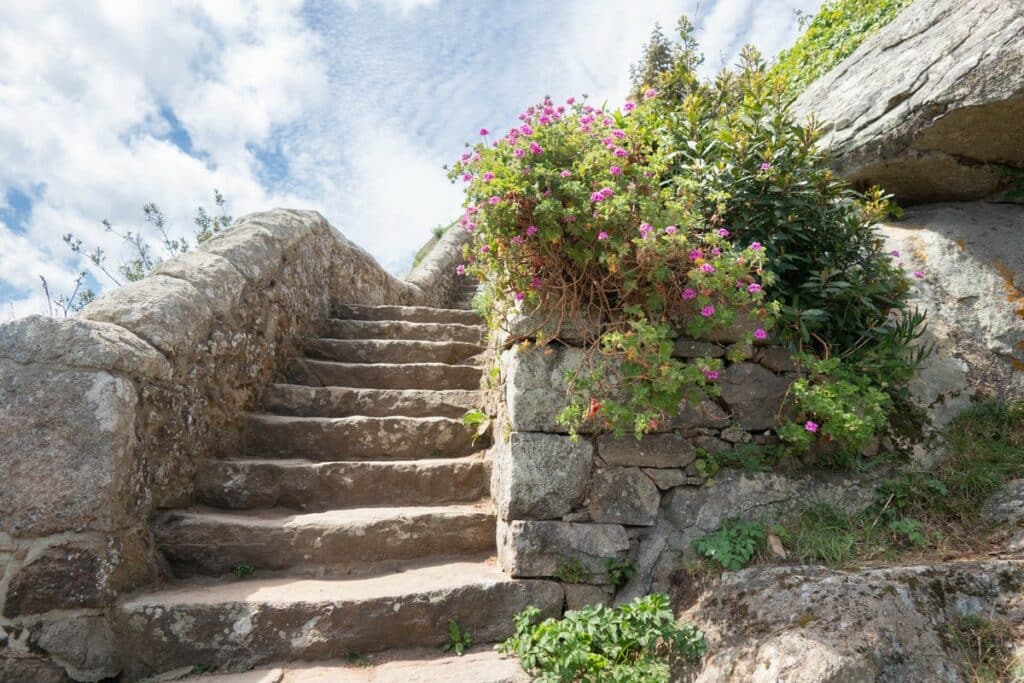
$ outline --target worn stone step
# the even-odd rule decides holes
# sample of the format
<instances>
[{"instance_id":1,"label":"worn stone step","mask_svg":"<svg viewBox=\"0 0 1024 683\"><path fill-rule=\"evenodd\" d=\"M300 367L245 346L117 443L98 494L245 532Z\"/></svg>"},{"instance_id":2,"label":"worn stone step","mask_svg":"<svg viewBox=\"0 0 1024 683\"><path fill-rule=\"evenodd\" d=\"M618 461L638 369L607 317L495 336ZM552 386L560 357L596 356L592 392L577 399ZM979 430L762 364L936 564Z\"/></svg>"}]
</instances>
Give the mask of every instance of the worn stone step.
<instances>
[{"instance_id":1,"label":"worn stone step","mask_svg":"<svg viewBox=\"0 0 1024 683\"><path fill-rule=\"evenodd\" d=\"M390 505L438 505L448 503L467 503L485 499L489 492L489 462L481 457L466 458L368 462L312 462L307 460L207 459L200 462L196 478L196 494L198 503L226 509L243 509L280 507L306 511Z\"/></svg>"},{"instance_id":2,"label":"worn stone step","mask_svg":"<svg viewBox=\"0 0 1024 683\"><path fill-rule=\"evenodd\" d=\"M246 563L257 571L303 568L341 573L364 570L368 564L477 555L495 550L495 515L489 502L471 505L416 506L359 508L311 513L293 513L278 509L241 512L229 512L202 508L164 513L153 525L154 538L178 577L201 575L217 576L227 574L239 563Z\"/></svg>"},{"instance_id":3,"label":"worn stone step","mask_svg":"<svg viewBox=\"0 0 1024 683\"><path fill-rule=\"evenodd\" d=\"M444 654L435 650L405 650L364 656L356 652L345 662L311 664L298 662L287 663L271 668L261 668L239 673L215 674L173 679L185 683L528 683L532 679L524 671L515 657L498 653L494 648L486 646L469 649L462 655Z\"/></svg>"},{"instance_id":4,"label":"worn stone step","mask_svg":"<svg viewBox=\"0 0 1024 683\"><path fill-rule=\"evenodd\" d=\"M412 322L453 323L472 325L478 325L482 323L482 319L476 313L455 309L439 308L416 306L379 306L337 305L334 311L334 317L344 319L367 320L403 320Z\"/></svg>"},{"instance_id":5,"label":"worn stone step","mask_svg":"<svg viewBox=\"0 0 1024 683\"><path fill-rule=\"evenodd\" d=\"M316 328L318 336L326 338L347 339L396 339L442 341L453 341L477 344L482 343L486 336L486 329L478 320L476 324L454 324L396 321L326 319L318 321Z\"/></svg>"},{"instance_id":6,"label":"worn stone step","mask_svg":"<svg viewBox=\"0 0 1024 683\"><path fill-rule=\"evenodd\" d=\"M512 633L514 615L531 604L541 609L546 617L560 613L564 596L560 585L552 581L508 579L492 564L451 562L393 574L357 579L257 578L229 583L218 582L177 588L125 598L113 609L114 631L119 652L125 653L125 680L131 680L184 666L205 665L231 670L290 660L320 661L341 658L349 654L415 647L438 648L448 641L447 621L454 618L478 643L495 642Z\"/></svg>"},{"instance_id":7,"label":"worn stone step","mask_svg":"<svg viewBox=\"0 0 1024 683\"><path fill-rule=\"evenodd\" d=\"M291 383L313 386L340 386L358 388L399 389L461 389L470 390L479 389L483 370L479 367L469 365L437 363L345 363L308 359L292 359L286 367L286 379Z\"/></svg>"},{"instance_id":8,"label":"worn stone step","mask_svg":"<svg viewBox=\"0 0 1024 683\"><path fill-rule=\"evenodd\" d=\"M474 446L472 430L456 419L440 417L352 417L334 418L300 417L252 414L246 417L246 455L252 457L276 458L297 457L320 461L385 460L411 460L432 457L459 457L487 447L488 443L485 438L478 439Z\"/></svg>"},{"instance_id":9,"label":"worn stone step","mask_svg":"<svg viewBox=\"0 0 1024 683\"><path fill-rule=\"evenodd\" d=\"M388 390L340 387L313 387L301 385L275 384L267 387L263 399L263 409L272 414L314 417L335 417L360 416L380 417L395 416L424 417L446 417L461 419L467 411L480 407L483 399L479 391L471 390Z\"/></svg>"},{"instance_id":10,"label":"worn stone step","mask_svg":"<svg viewBox=\"0 0 1024 683\"><path fill-rule=\"evenodd\" d=\"M483 351L484 346L460 342L412 340L390 340L384 339L362 340L344 340L325 338L303 339L302 348L307 357L323 360L356 363L435 363L456 364L461 363Z\"/></svg>"}]
</instances>

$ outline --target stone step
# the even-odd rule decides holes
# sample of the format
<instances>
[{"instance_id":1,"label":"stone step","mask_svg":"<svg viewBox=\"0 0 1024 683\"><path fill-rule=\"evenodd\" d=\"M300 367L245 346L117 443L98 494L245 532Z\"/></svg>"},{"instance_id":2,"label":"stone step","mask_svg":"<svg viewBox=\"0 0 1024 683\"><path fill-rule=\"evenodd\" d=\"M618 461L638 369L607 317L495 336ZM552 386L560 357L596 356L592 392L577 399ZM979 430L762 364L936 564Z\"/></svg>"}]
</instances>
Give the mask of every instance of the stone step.
<instances>
[{"instance_id":1,"label":"stone step","mask_svg":"<svg viewBox=\"0 0 1024 683\"><path fill-rule=\"evenodd\" d=\"M442 341L452 341L479 344L483 342L486 336L486 328L478 322L472 325L460 324L427 323L400 321L345 320L337 319L324 319L317 322L317 333L320 337L340 339L396 339Z\"/></svg>"},{"instance_id":2,"label":"stone step","mask_svg":"<svg viewBox=\"0 0 1024 683\"><path fill-rule=\"evenodd\" d=\"M287 663L273 668L261 668L239 673L218 674L172 679L184 683L528 683L531 679L513 656L500 654L491 647L484 646L470 649L461 656L450 654L446 655L434 650L399 651L365 656L355 653L346 661L326 664ZM148 679L153 683L157 683L158 679Z\"/></svg>"},{"instance_id":3,"label":"stone step","mask_svg":"<svg viewBox=\"0 0 1024 683\"><path fill-rule=\"evenodd\" d=\"M274 384L268 386L263 396L263 409L272 414L314 417L333 417L362 416L377 417L398 416L421 417L446 417L461 419L467 411L481 406L483 399L479 391L471 390L388 390L340 387L313 387L301 385Z\"/></svg>"},{"instance_id":4,"label":"stone step","mask_svg":"<svg viewBox=\"0 0 1024 683\"><path fill-rule=\"evenodd\" d=\"M435 363L458 364L484 351L484 346L460 342L412 340L389 340L385 339L361 340L344 340L325 338L303 339L302 348L307 357L323 360L356 363Z\"/></svg>"},{"instance_id":5,"label":"stone step","mask_svg":"<svg viewBox=\"0 0 1024 683\"><path fill-rule=\"evenodd\" d=\"M366 320L402 320L411 322L452 323L472 325L479 325L484 321L475 313L462 310L416 306L379 306L337 305L334 311L334 317L343 319Z\"/></svg>"},{"instance_id":6,"label":"stone step","mask_svg":"<svg viewBox=\"0 0 1024 683\"><path fill-rule=\"evenodd\" d=\"M512 633L514 615L529 605L538 606L546 617L561 613L564 595L558 582L509 579L489 563L450 562L393 574L358 579L258 578L227 583L217 582L182 587L124 598L113 610L118 651L125 653L125 681L186 666L215 666L223 670L244 669L280 661L321 661L396 648L439 648L448 641L447 622L452 618L479 643L495 642Z\"/></svg>"},{"instance_id":7,"label":"stone step","mask_svg":"<svg viewBox=\"0 0 1024 683\"><path fill-rule=\"evenodd\" d=\"M287 364L286 375L288 382L310 386L338 386L358 388L397 389L456 389L475 390L480 388L480 382L483 372L482 368L470 365L435 363L344 363L307 359L293 359Z\"/></svg>"},{"instance_id":8,"label":"stone step","mask_svg":"<svg viewBox=\"0 0 1024 683\"><path fill-rule=\"evenodd\" d=\"M489 491L489 462L481 457L377 462L312 462L307 460L207 459L200 462L196 478L197 503L225 509L243 509L280 507L308 511L387 505L438 505L448 503L469 503L487 498Z\"/></svg>"},{"instance_id":9,"label":"stone step","mask_svg":"<svg viewBox=\"0 0 1024 683\"><path fill-rule=\"evenodd\" d=\"M415 507L373 507L310 513L293 513L276 509L240 513L201 508L164 513L153 523L153 532L158 546L179 578L201 575L216 576L229 574L238 563L246 563L257 571L303 568L312 571L340 574L364 571L374 564L416 560L423 561L446 557L475 556L495 550L495 515L490 503Z\"/></svg>"},{"instance_id":10,"label":"stone step","mask_svg":"<svg viewBox=\"0 0 1024 683\"><path fill-rule=\"evenodd\" d=\"M251 414L246 417L246 455L250 457L277 458L296 457L319 461L384 460L413 460L431 457L459 457L485 448L489 445L485 437L478 439L474 446L472 430L456 419L440 417L348 417L336 418L302 417Z\"/></svg>"}]
</instances>

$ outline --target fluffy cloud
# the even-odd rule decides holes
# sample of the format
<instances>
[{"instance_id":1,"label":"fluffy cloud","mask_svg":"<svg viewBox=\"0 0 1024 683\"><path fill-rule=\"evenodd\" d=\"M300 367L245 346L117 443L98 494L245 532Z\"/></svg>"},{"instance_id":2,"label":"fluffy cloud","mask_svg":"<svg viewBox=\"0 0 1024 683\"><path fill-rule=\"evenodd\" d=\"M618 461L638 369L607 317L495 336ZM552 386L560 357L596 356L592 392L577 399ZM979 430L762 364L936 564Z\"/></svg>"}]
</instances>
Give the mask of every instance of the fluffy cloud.
<instances>
[{"instance_id":1,"label":"fluffy cloud","mask_svg":"<svg viewBox=\"0 0 1024 683\"><path fill-rule=\"evenodd\" d=\"M500 130L512 123L521 107L547 94L558 97L585 92L617 104L628 90L628 68L657 20L669 31L680 13L694 15L712 72L749 40L773 53L795 35L793 9L814 10L818 0L654 0L629 6L609 1L521 2L510 8L467 0L235 0L134 3L110 0L91 3L8 0L0 8L0 252L0 317L8 316L7 299L21 315L45 308L37 282L42 274L60 291L68 291L76 273L86 267L62 244L61 235L71 231L90 244L103 244L114 261L126 252L98 221L104 217L125 228L140 225L142 203L154 201L165 211L174 236L188 234L196 205L210 206L212 188L220 188L235 215L280 205L317 209L394 272L402 272L433 226L447 222L459 211L459 189L449 184L440 165L458 156L464 139L482 126ZM14 210L11 197L29 198L32 210ZM94 282L104 284L103 274L90 270Z\"/></svg>"}]
</instances>

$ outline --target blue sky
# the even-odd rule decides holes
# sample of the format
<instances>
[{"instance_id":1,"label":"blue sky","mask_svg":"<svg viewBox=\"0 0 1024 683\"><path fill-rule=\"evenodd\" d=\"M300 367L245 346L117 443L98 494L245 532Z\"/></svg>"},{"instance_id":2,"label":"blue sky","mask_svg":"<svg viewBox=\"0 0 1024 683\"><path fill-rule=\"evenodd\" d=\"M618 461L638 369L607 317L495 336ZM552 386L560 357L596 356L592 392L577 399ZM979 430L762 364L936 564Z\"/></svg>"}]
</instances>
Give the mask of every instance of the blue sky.
<instances>
[{"instance_id":1,"label":"blue sky","mask_svg":"<svg viewBox=\"0 0 1024 683\"><path fill-rule=\"evenodd\" d=\"M743 43L753 42L769 55L791 43L797 32L795 11L814 12L820 0L408 0L138 1L124 0L69 1L6 0L0 10L0 206L0 319L46 311L38 276L45 276L55 292L69 291L78 270L90 271L89 283L101 289L110 283L70 253L60 237L70 231L88 244L103 246L114 262L126 252L99 222L105 217L121 228L141 228L141 205L152 200L165 210L173 235L190 234L196 206L211 208L214 187L224 193L233 216L277 206L315 208L394 273L402 274L433 226L449 222L459 212L461 189L448 183L441 165L454 159L479 128L505 129L525 106L548 94L559 99L583 93L618 105L628 89L628 69L656 21L669 29L683 12L695 19L709 74L733 61Z\"/></svg>"}]
</instances>

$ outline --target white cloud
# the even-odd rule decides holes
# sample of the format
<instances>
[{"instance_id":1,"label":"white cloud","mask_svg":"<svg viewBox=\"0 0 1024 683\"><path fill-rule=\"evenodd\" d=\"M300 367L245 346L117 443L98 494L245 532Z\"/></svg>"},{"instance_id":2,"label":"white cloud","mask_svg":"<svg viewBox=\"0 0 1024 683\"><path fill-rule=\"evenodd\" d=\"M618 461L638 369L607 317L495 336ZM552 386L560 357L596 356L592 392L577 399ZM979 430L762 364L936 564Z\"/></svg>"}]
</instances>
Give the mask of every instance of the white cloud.
<instances>
[{"instance_id":1,"label":"white cloud","mask_svg":"<svg viewBox=\"0 0 1024 683\"><path fill-rule=\"evenodd\" d=\"M670 34L680 13L693 15L712 72L723 58L729 62L744 42L756 42L769 54L791 41L796 29L792 9L814 10L819 0L652 0L627 6L611 0L536 0L505 7L468 0L178 0L163 2L6 0L0 7L0 201L11 188L34 197L30 221L17 229L0 221L0 300L14 292L18 314L40 311L39 274L65 292L81 266L59 238L71 231L88 242L103 244L115 260L124 250L98 223L104 217L121 226L139 226L142 204L152 200L163 208L176 235L190 233L192 212L199 203L210 206L213 187L224 192L235 215L281 205L317 209L394 272L402 272L433 226L449 222L458 212L461 188L449 184L440 165L459 155L461 142L482 126L498 129L513 123L519 108L546 94L562 97L583 92L618 104L629 89L628 70L656 21ZM192 155L176 146L185 131ZM170 110L178 127L163 116Z\"/></svg>"}]
</instances>

